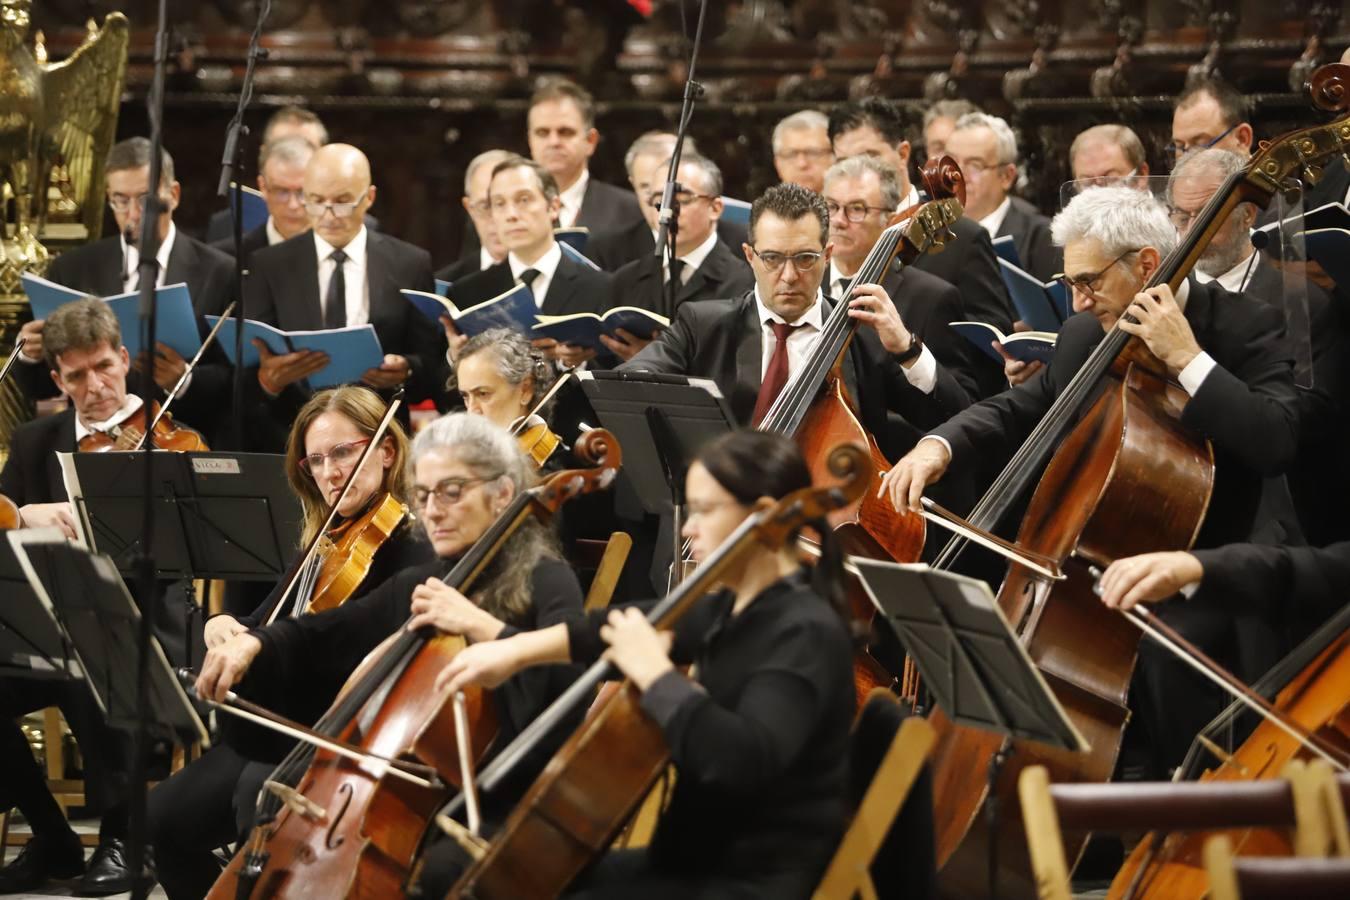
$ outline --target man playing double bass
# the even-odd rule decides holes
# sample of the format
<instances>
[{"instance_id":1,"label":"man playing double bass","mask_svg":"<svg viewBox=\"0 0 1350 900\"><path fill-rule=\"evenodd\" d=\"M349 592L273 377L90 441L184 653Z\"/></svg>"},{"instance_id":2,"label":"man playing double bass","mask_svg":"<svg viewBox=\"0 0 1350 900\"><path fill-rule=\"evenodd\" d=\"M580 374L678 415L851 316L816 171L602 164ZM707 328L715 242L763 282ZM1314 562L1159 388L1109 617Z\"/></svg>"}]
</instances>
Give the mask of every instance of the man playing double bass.
<instances>
[{"instance_id":1,"label":"man playing double bass","mask_svg":"<svg viewBox=\"0 0 1350 900\"><path fill-rule=\"evenodd\" d=\"M1284 335L1282 315L1270 306L1227 291L1216 283L1184 282L1175 297L1166 285L1140 290L1178 241L1166 210L1147 193L1119 186L1089 189L1073 199L1052 222L1054 241L1065 249L1065 279L1072 288L1074 315L1062 326L1051 365L1013 388L976 404L924 437L885 477L883 486L896 506L918 507L925 488L940 479L951 464L979 455L1009 456L1021 445L1110 328L1116 326L1141 340L1188 396L1180 422L1213 443L1215 468L1214 489L1195 546L1210 547L1247 538L1255 524L1263 477L1280 473L1293 461L1297 447L1298 417L1291 353ZM1191 737L1212 717L1222 699L1179 661L1147 641L1141 644L1134 689L1157 770L1167 769L1181 760ZM1242 618L1181 606L1166 613L1172 625L1230 668L1253 632ZM1136 321L1122 320L1127 311Z\"/></svg>"}]
</instances>

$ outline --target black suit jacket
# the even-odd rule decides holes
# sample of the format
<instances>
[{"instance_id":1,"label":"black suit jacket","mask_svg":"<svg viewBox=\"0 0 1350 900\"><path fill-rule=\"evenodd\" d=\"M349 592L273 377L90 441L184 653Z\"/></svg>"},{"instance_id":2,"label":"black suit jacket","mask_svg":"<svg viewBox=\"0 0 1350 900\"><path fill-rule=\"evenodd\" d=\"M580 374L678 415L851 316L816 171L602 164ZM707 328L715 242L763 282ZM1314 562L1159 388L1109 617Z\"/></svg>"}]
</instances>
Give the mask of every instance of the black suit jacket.
<instances>
[{"instance_id":1,"label":"black suit jacket","mask_svg":"<svg viewBox=\"0 0 1350 900\"><path fill-rule=\"evenodd\" d=\"M721 390L738 422L749 424L762 381L762 330L753 291L739 298L688 303L680 307L670 327L636 356L619 367L619 371L644 371L712 378ZM890 455L897 449L886 446L887 412L892 410L921 430L946 419L965 407L970 400L950 373L939 365L937 383L932 393L924 394L907 382L902 367L885 350L873 331L860 328L849 347L844 377L857 404L864 425Z\"/></svg>"},{"instance_id":2,"label":"black suit jacket","mask_svg":"<svg viewBox=\"0 0 1350 900\"><path fill-rule=\"evenodd\" d=\"M734 298L742 295L754 287L753 273L742 257L730 250L719 239L703 262L680 288L676 296L676 308L690 301ZM641 307L658 313L665 308L664 286L660 261L654 256L646 256L634 260L621 268L613 275L613 294L616 304Z\"/></svg>"},{"instance_id":3,"label":"black suit jacket","mask_svg":"<svg viewBox=\"0 0 1350 900\"><path fill-rule=\"evenodd\" d=\"M453 283L468 276L481 271L480 264L480 252L476 249L472 256L463 257L434 272L435 279Z\"/></svg>"},{"instance_id":4,"label":"black suit jacket","mask_svg":"<svg viewBox=\"0 0 1350 900\"><path fill-rule=\"evenodd\" d=\"M1205 570L1198 590L1187 604L1212 604L1226 615L1252 614L1273 624L1291 644L1300 641L1319 625L1343 609L1347 602L1347 587L1350 583L1350 542L1340 542L1323 548L1241 544L1233 544L1193 552Z\"/></svg>"},{"instance_id":5,"label":"black suit jacket","mask_svg":"<svg viewBox=\"0 0 1350 900\"><path fill-rule=\"evenodd\" d=\"M590 228L591 233L622 230L635 222L644 222L637 199L632 190L605 183L590 176L574 226Z\"/></svg>"},{"instance_id":6,"label":"black suit jacket","mask_svg":"<svg viewBox=\"0 0 1350 900\"><path fill-rule=\"evenodd\" d=\"M178 229L163 278L165 286L184 282L189 290L202 338L210 332L202 316L222 314L234 295L234 261L229 258ZM48 274L50 280L97 297L111 296L125 292L121 276L124 264L120 237L112 236L63 253L53 262ZM221 411L228 408L232 370L220 348L212 346L194 371L190 385L173 404L172 410L175 417L212 435ZM52 397L58 393L44 363L30 365L20 364L13 370L22 387L34 398ZM134 371L129 378L128 390L139 393L140 377Z\"/></svg>"},{"instance_id":7,"label":"black suit jacket","mask_svg":"<svg viewBox=\"0 0 1350 900\"><path fill-rule=\"evenodd\" d=\"M1282 316L1268 306L1226 291L1216 285L1191 281L1184 312L1199 344L1218 363L1183 410L1181 423L1213 442L1215 457L1215 484L1210 506L1195 546L1206 547L1246 539L1254 523L1264 476L1280 474L1294 461L1298 435L1298 403ZM1023 442L1105 334L1099 322L1089 312L1073 316L1062 326L1051 365L1030 380L974 405L932 432L950 442L954 462L976 457L1007 459Z\"/></svg>"},{"instance_id":8,"label":"black suit jacket","mask_svg":"<svg viewBox=\"0 0 1350 900\"><path fill-rule=\"evenodd\" d=\"M585 312L603 312L610 308L611 276L577 262L564 253L561 258L548 287L540 313L544 315L561 315ZM453 292L454 303L461 309L486 301L507 291L515 284L508 261L504 261L485 270L465 277L456 283Z\"/></svg>"},{"instance_id":9,"label":"black suit jacket","mask_svg":"<svg viewBox=\"0 0 1350 900\"><path fill-rule=\"evenodd\" d=\"M369 316L384 352L407 357L413 372L405 386L408 404L431 398L444 405L445 345L442 329L428 322L399 292L404 288L431 292L434 287L429 254L423 249L378 232L367 231L367 266ZM256 252L251 259L246 288L249 316L287 331L323 329L324 325L319 289L317 252L312 231ZM308 396L297 384L289 385L279 398L264 398L254 371L244 377L252 396L254 413L271 423L270 433L260 446L276 448L282 440L294 413Z\"/></svg>"},{"instance_id":10,"label":"black suit jacket","mask_svg":"<svg viewBox=\"0 0 1350 900\"><path fill-rule=\"evenodd\" d=\"M246 260L250 258L252 253L269 246L269 237L265 223L245 233L241 237L240 248L243 256ZM209 246L232 257L235 251L233 234L211 242Z\"/></svg>"},{"instance_id":11,"label":"black suit jacket","mask_svg":"<svg viewBox=\"0 0 1350 900\"><path fill-rule=\"evenodd\" d=\"M1051 237L1050 220L1028 202L1018 197L1011 197L1009 208L996 236L1011 236L1018 255L1024 267L1037 278L1044 282L1063 272L1063 250L1055 246Z\"/></svg>"},{"instance_id":12,"label":"black suit jacket","mask_svg":"<svg viewBox=\"0 0 1350 900\"><path fill-rule=\"evenodd\" d=\"M603 269L614 272L635 260L654 256L655 240L645 220L641 220L620 231L601 232L590 236L587 245L587 255ZM718 238L739 258L743 258L740 247L749 240L746 226L720 219L717 225Z\"/></svg>"}]
</instances>

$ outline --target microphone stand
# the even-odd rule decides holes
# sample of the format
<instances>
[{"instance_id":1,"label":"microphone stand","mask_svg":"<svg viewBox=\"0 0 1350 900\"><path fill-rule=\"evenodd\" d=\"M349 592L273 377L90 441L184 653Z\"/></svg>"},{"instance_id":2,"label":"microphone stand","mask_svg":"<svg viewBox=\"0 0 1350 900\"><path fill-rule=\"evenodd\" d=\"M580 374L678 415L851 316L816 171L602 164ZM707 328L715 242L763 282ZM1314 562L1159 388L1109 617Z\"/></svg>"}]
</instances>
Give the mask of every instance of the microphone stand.
<instances>
[{"instance_id":1,"label":"microphone stand","mask_svg":"<svg viewBox=\"0 0 1350 900\"><path fill-rule=\"evenodd\" d=\"M267 49L260 47L260 37L271 8L271 0L261 0L254 30L251 34L246 59L246 65L235 115L228 124L217 196L230 197L230 187L243 169L243 143L241 138L249 132L243 122L244 114L252 99L255 68L258 61L267 59ZM242 185L230 199L235 266L234 279L236 330L234 344L234 360L239 361L244 358L244 321L245 317L244 278L247 262L242 251ZM232 402L232 423L236 449L243 449L245 445L245 428L243 419L245 372L242 366L236 364L233 375Z\"/></svg>"},{"instance_id":2,"label":"microphone stand","mask_svg":"<svg viewBox=\"0 0 1350 900\"><path fill-rule=\"evenodd\" d=\"M148 770L150 699L149 662L153 622L156 616L157 586L150 550L154 523L154 482L152 466L153 440L144 447L144 489L141 542L133 564L138 577L140 616L138 641L137 702L140 713L135 734L129 801L128 862L132 883L132 897L138 900L147 897L151 886L143 874L146 843L146 799ZM154 74L147 102L150 136L149 182L142 214L139 248L139 323L150 366L141 383L141 395L147 423L157 387L154 377L158 267L160 201L163 143L162 124L168 45L167 0L159 0L154 53Z\"/></svg>"},{"instance_id":3,"label":"microphone stand","mask_svg":"<svg viewBox=\"0 0 1350 900\"><path fill-rule=\"evenodd\" d=\"M673 262L677 258L676 247L679 208L676 196L682 189L677 180L683 145L696 100L705 92L703 86L694 79L707 9L707 0L701 0L699 16L694 37L680 118L661 203L655 255L659 260L666 254L665 258ZM664 307L662 314L673 320L679 287L671 278L663 294ZM682 21L684 16L684 2L679 0Z\"/></svg>"}]
</instances>

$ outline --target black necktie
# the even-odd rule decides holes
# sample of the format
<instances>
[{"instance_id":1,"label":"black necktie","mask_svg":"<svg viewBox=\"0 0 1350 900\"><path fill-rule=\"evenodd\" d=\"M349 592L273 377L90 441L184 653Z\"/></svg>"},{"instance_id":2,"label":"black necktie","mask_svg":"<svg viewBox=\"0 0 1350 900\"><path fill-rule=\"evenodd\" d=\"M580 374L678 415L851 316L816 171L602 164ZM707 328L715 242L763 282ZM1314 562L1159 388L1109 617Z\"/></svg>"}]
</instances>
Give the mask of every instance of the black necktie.
<instances>
[{"instance_id":1,"label":"black necktie","mask_svg":"<svg viewBox=\"0 0 1350 900\"><path fill-rule=\"evenodd\" d=\"M346 311L346 292L345 287L344 264L348 257L342 249L336 249L329 258L335 262L335 268L328 287L326 303L324 313L324 322L325 328L341 328L347 324Z\"/></svg>"},{"instance_id":2,"label":"black necktie","mask_svg":"<svg viewBox=\"0 0 1350 900\"><path fill-rule=\"evenodd\" d=\"M532 297L535 301L537 306L540 305L537 297L535 297L532 288L532 284L541 273L537 269L529 268L521 272L519 279L526 287L530 292Z\"/></svg>"},{"instance_id":3,"label":"black necktie","mask_svg":"<svg viewBox=\"0 0 1350 900\"><path fill-rule=\"evenodd\" d=\"M669 263L669 273L668 282L673 282L678 287L683 286L683 280L682 276L686 264L684 260L678 257L673 259Z\"/></svg>"}]
</instances>

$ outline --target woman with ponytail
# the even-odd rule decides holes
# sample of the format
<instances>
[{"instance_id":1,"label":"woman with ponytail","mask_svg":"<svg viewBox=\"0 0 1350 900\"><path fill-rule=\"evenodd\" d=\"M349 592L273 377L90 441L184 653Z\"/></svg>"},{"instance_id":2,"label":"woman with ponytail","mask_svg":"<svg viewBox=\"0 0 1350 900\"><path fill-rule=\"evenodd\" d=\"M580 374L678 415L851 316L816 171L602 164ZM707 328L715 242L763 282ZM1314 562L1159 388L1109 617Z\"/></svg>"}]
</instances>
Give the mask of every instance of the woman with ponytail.
<instances>
[{"instance_id":1,"label":"woman with ponytail","mask_svg":"<svg viewBox=\"0 0 1350 900\"><path fill-rule=\"evenodd\" d=\"M819 529L828 543L816 568L803 569L794 546L751 554L725 575L723 589L698 601L672 632L658 633L644 616L645 603L602 610L564 624L467 648L440 677L440 686L452 690L473 683L494 686L528 666L609 659L642 693L642 707L663 730L677 774L673 795L649 848L613 851L574 884L568 896L588 898L809 897L845 829L847 748L854 709L850 629L841 613L841 559L828 528ZM792 441L767 432L737 431L706 445L688 472L686 536L698 561L707 558L750 515L811 482L810 473ZM687 675L676 667L692 665Z\"/></svg>"}]
</instances>

